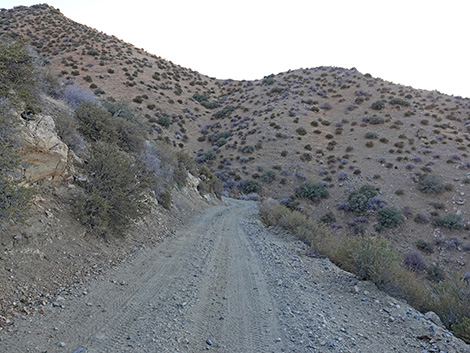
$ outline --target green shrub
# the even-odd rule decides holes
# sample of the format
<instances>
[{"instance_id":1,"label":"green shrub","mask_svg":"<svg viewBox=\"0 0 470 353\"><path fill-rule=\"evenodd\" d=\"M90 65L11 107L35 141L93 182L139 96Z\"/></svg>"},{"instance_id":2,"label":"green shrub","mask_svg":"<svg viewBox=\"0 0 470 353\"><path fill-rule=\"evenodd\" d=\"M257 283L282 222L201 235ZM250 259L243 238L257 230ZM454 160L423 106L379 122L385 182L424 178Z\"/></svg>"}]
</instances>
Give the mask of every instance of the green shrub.
<instances>
[{"instance_id":1,"label":"green shrub","mask_svg":"<svg viewBox=\"0 0 470 353\"><path fill-rule=\"evenodd\" d=\"M335 222L336 220L336 218L333 212L329 211L323 215L318 222L326 224L331 224Z\"/></svg>"},{"instance_id":2,"label":"green shrub","mask_svg":"<svg viewBox=\"0 0 470 353\"><path fill-rule=\"evenodd\" d=\"M388 228L395 227L402 223L404 220L404 216L403 218L402 212L394 207L387 207L378 211L378 217L379 225L383 228Z\"/></svg>"},{"instance_id":3,"label":"green shrub","mask_svg":"<svg viewBox=\"0 0 470 353\"><path fill-rule=\"evenodd\" d=\"M371 185L367 184L361 187L361 188L350 193L348 197L349 209L354 212L361 212L367 209L370 199L377 195L376 189Z\"/></svg>"},{"instance_id":4,"label":"green shrub","mask_svg":"<svg viewBox=\"0 0 470 353\"><path fill-rule=\"evenodd\" d=\"M211 160L215 160L217 156L216 157L216 152L212 150L209 150L205 152L201 155L201 158L200 158L202 162L210 161Z\"/></svg>"},{"instance_id":5,"label":"green shrub","mask_svg":"<svg viewBox=\"0 0 470 353\"><path fill-rule=\"evenodd\" d=\"M276 173L272 170L267 170L260 176L261 180L267 183L272 183L276 178Z\"/></svg>"},{"instance_id":6,"label":"green shrub","mask_svg":"<svg viewBox=\"0 0 470 353\"><path fill-rule=\"evenodd\" d=\"M157 123L162 126L166 128L168 128L170 125L171 121L169 117L167 116L162 116L157 119Z\"/></svg>"},{"instance_id":7,"label":"green shrub","mask_svg":"<svg viewBox=\"0 0 470 353\"><path fill-rule=\"evenodd\" d=\"M418 183L418 188L421 192L426 193L440 193L444 191L444 185L441 178L435 175L430 174L426 174L422 176L421 176Z\"/></svg>"},{"instance_id":8,"label":"green shrub","mask_svg":"<svg viewBox=\"0 0 470 353\"><path fill-rule=\"evenodd\" d=\"M410 104L409 102L399 98L394 98L389 101L389 103L392 105L400 105L406 107L410 106Z\"/></svg>"},{"instance_id":9,"label":"green shrub","mask_svg":"<svg viewBox=\"0 0 470 353\"><path fill-rule=\"evenodd\" d=\"M85 167L89 176L87 181L83 186L85 190L85 196L76 202L76 210L82 223L95 233L106 236L115 234L122 235L128 229L132 220L140 218L148 211L144 192L148 187L149 183L139 179L138 175L141 168L133 164L128 155L118 149L115 145L103 143L97 143L91 146L90 157Z\"/></svg>"},{"instance_id":10,"label":"green shrub","mask_svg":"<svg viewBox=\"0 0 470 353\"><path fill-rule=\"evenodd\" d=\"M7 36L1 36L0 41L0 97L9 98L14 105L24 102L31 105L35 105L38 100L38 77L35 66L33 57L29 54L27 45L24 40L16 39L8 39Z\"/></svg>"},{"instance_id":11,"label":"green shrub","mask_svg":"<svg viewBox=\"0 0 470 353\"><path fill-rule=\"evenodd\" d=\"M119 118L114 118L116 130L118 136L117 145L125 151L134 154L138 154L143 150L145 138L142 129L134 123L130 121Z\"/></svg>"},{"instance_id":12,"label":"green shrub","mask_svg":"<svg viewBox=\"0 0 470 353\"><path fill-rule=\"evenodd\" d=\"M247 145L248 146L244 146L241 151L244 153L250 154L254 152L254 150L255 150L253 146Z\"/></svg>"},{"instance_id":13,"label":"green shrub","mask_svg":"<svg viewBox=\"0 0 470 353\"><path fill-rule=\"evenodd\" d=\"M300 198L306 198L314 202L316 202L329 196L329 194L325 186L321 183L311 182L307 182L303 184L296 190L296 196Z\"/></svg>"},{"instance_id":14,"label":"green shrub","mask_svg":"<svg viewBox=\"0 0 470 353\"><path fill-rule=\"evenodd\" d=\"M463 225L463 219L460 215L456 214L448 214L443 217L436 219L435 223L439 226L448 228L450 230L459 230Z\"/></svg>"},{"instance_id":15,"label":"green shrub","mask_svg":"<svg viewBox=\"0 0 470 353\"><path fill-rule=\"evenodd\" d=\"M297 134L301 135L302 136L306 135L307 134L307 130L305 128L301 127L300 127L296 129Z\"/></svg>"},{"instance_id":16,"label":"green shrub","mask_svg":"<svg viewBox=\"0 0 470 353\"><path fill-rule=\"evenodd\" d=\"M377 237L366 236L357 238L350 245L350 255L351 264L355 273L363 280L370 280L377 284L383 284L389 280L389 270L394 262L396 262L398 257L395 251L392 250L384 238Z\"/></svg>"},{"instance_id":17,"label":"green shrub","mask_svg":"<svg viewBox=\"0 0 470 353\"><path fill-rule=\"evenodd\" d=\"M377 116L372 116L374 117L370 118L370 124L375 124L373 125L382 124L386 121L382 118Z\"/></svg>"},{"instance_id":18,"label":"green shrub","mask_svg":"<svg viewBox=\"0 0 470 353\"><path fill-rule=\"evenodd\" d=\"M463 317L459 319L458 319L456 323L451 326L451 329L455 336L459 337L463 340L468 344L470 344L470 317L466 316Z\"/></svg>"},{"instance_id":19,"label":"green shrub","mask_svg":"<svg viewBox=\"0 0 470 353\"><path fill-rule=\"evenodd\" d=\"M468 318L470 318L470 287L468 283L457 277L446 280L435 286L437 298L433 304L435 313L439 315L443 323L462 338L466 337L467 339L470 333L468 325Z\"/></svg>"},{"instance_id":20,"label":"green shrub","mask_svg":"<svg viewBox=\"0 0 470 353\"><path fill-rule=\"evenodd\" d=\"M162 206L163 207L168 210L171 208L172 197L171 193L167 190L164 190L156 195L158 201Z\"/></svg>"},{"instance_id":21,"label":"green shrub","mask_svg":"<svg viewBox=\"0 0 470 353\"><path fill-rule=\"evenodd\" d=\"M430 254L434 252L434 247L432 243L424 241L425 240L418 240L416 244L416 247L420 250L426 253Z\"/></svg>"},{"instance_id":22,"label":"green shrub","mask_svg":"<svg viewBox=\"0 0 470 353\"><path fill-rule=\"evenodd\" d=\"M250 180L246 181L243 181L240 186L241 191L246 194L254 193L258 193L259 192L261 188L260 184L254 181Z\"/></svg>"},{"instance_id":23,"label":"green shrub","mask_svg":"<svg viewBox=\"0 0 470 353\"><path fill-rule=\"evenodd\" d=\"M75 116L79 123L79 131L88 141L93 142L101 141L108 143L115 143L118 139L118 134L112 116L105 110L90 102L83 102L75 112Z\"/></svg>"},{"instance_id":24,"label":"green shrub","mask_svg":"<svg viewBox=\"0 0 470 353\"><path fill-rule=\"evenodd\" d=\"M223 118L231 114L236 108L236 107L231 105L229 106L228 106L219 111L214 114L214 117L218 119Z\"/></svg>"},{"instance_id":25,"label":"green shrub","mask_svg":"<svg viewBox=\"0 0 470 353\"><path fill-rule=\"evenodd\" d=\"M437 265L431 265L427 270L427 279L434 282L440 282L444 280L445 278L444 270L440 267Z\"/></svg>"},{"instance_id":26,"label":"green shrub","mask_svg":"<svg viewBox=\"0 0 470 353\"><path fill-rule=\"evenodd\" d=\"M380 110L384 108L385 108L385 103L382 101L377 101L371 104L371 108L375 110Z\"/></svg>"}]
</instances>

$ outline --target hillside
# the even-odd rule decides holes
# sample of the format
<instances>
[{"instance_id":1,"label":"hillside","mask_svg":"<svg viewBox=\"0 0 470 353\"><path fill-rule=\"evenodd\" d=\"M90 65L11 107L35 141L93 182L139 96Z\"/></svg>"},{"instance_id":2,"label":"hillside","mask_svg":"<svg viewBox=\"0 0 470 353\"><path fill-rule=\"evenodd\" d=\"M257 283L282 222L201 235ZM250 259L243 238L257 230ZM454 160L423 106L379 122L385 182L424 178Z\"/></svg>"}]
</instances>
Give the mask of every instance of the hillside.
<instances>
[{"instance_id":1,"label":"hillside","mask_svg":"<svg viewBox=\"0 0 470 353\"><path fill-rule=\"evenodd\" d=\"M291 209L300 210L315 220L323 223L339 239L371 233L384 236L404 258L415 258L408 266L430 287L448 277L470 278L469 206L467 199L470 182L470 99L399 85L350 69L327 67L294 70L269 76L253 81L218 80L179 66L99 31L74 22L46 4L0 11L0 32L28 38L44 68L65 87L80 87L81 91L105 102L126 102L138 112L139 124L145 129L149 140L170 142L175 150L187 152L201 167L205 166L223 182L223 195L256 200L270 197ZM375 191L368 198L357 191L366 183ZM383 221L380 212L384 210L390 211ZM356 203L363 195L367 200Z\"/></svg>"}]
</instances>

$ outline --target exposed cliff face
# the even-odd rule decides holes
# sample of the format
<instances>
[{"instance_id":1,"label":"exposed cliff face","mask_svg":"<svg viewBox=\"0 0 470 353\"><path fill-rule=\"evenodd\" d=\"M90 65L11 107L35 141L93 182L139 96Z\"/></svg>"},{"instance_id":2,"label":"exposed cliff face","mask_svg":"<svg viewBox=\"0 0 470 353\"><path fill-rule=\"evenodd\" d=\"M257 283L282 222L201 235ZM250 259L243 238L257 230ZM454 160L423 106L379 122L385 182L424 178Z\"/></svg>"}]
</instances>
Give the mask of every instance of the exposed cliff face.
<instances>
[{"instance_id":1,"label":"exposed cliff face","mask_svg":"<svg viewBox=\"0 0 470 353\"><path fill-rule=\"evenodd\" d=\"M25 121L22 136L24 147L22 151L22 156L24 163L24 174L27 179L33 182L44 181L63 181L70 177L69 166L68 161L69 149L67 145L61 141L56 132L54 121L51 116L39 116L34 121Z\"/></svg>"}]
</instances>

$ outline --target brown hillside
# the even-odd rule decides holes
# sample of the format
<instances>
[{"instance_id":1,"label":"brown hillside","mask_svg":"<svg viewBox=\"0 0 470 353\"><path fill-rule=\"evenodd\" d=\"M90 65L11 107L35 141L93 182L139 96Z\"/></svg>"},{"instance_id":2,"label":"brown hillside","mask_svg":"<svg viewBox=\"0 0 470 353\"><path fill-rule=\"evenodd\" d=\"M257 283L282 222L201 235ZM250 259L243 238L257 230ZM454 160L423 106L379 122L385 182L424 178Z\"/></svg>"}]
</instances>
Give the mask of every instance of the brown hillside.
<instances>
[{"instance_id":1,"label":"brown hillside","mask_svg":"<svg viewBox=\"0 0 470 353\"><path fill-rule=\"evenodd\" d=\"M28 38L47 68L65 84L72 82L90 89L102 100L127 100L139 109L153 139L170 139L176 147L186 150L201 164L205 164L223 180L226 195L256 198L260 195L274 198L292 207L301 209L318 220L330 212L329 228L340 235L347 236L369 232L376 233L377 213L382 206L393 206L404 214L405 220L400 226L381 231L404 255L418 249L428 267L434 264L446 269L448 274L470 272L469 205L468 198L470 181L470 99L398 85L349 69L326 67L293 70L253 81L218 80L181 67L96 30L74 22L47 5L32 6L0 11L0 32L14 33ZM378 193L375 205L360 214L341 210L348 201L348 194L365 184L373 185ZM318 203L295 197L296 189L306 181L323 183L330 196ZM420 180L428 174L436 177L442 190L438 192L420 192ZM260 186L259 192L254 194L243 188L243 181L255 180ZM445 221L446 215L456 215L460 223L453 225ZM169 118L170 126L164 127L164 118Z\"/></svg>"}]
</instances>

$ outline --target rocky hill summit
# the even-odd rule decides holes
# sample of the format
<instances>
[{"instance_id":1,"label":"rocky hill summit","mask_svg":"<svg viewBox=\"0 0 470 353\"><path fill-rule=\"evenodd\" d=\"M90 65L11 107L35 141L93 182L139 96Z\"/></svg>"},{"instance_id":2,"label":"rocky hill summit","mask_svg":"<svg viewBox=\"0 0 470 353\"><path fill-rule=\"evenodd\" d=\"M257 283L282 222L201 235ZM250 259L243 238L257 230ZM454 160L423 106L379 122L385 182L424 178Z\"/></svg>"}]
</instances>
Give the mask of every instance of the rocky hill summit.
<instances>
[{"instance_id":1,"label":"rocky hill summit","mask_svg":"<svg viewBox=\"0 0 470 353\"><path fill-rule=\"evenodd\" d=\"M186 155L197 164L198 176L211 182L219 179L221 195L256 200L271 198L291 211L300 212L327 230L338 243L367 235L384 238L396 252L402 266L428 288L440 287L446 293L454 291L455 297L464 298L469 289L460 287L470 279L469 205L467 199L470 182L470 98L450 96L436 91L427 91L388 82L352 68L324 67L297 69L251 81L219 80L182 67L97 30L74 22L49 5L29 6L0 11L0 36L27 39L44 74L43 82L53 103L44 105L43 110L53 118L61 140L56 144L40 147L49 149L52 169L44 173L38 167L26 169L33 180L35 175L49 175L48 180L61 176L81 181L80 170L69 172L88 159L87 146L96 142L96 135L84 128L99 112L81 107L83 102L101 103L113 118L131 121L132 125L121 124L116 130L121 151L135 152L124 132L142 130L145 140ZM468 299L463 299L461 316L466 317L469 325ZM35 156L25 148L24 160L34 165ZM459 321L450 314L445 323L450 327ZM99 133L107 124L105 118L95 129ZM446 283L458 283L458 289L443 288ZM75 114L75 124L62 117ZM165 189L160 189L160 202L164 201ZM50 124L45 114L40 124ZM75 154L72 158L61 141ZM200 185L200 192L209 187ZM132 118L125 117L132 111Z\"/></svg>"}]
</instances>

